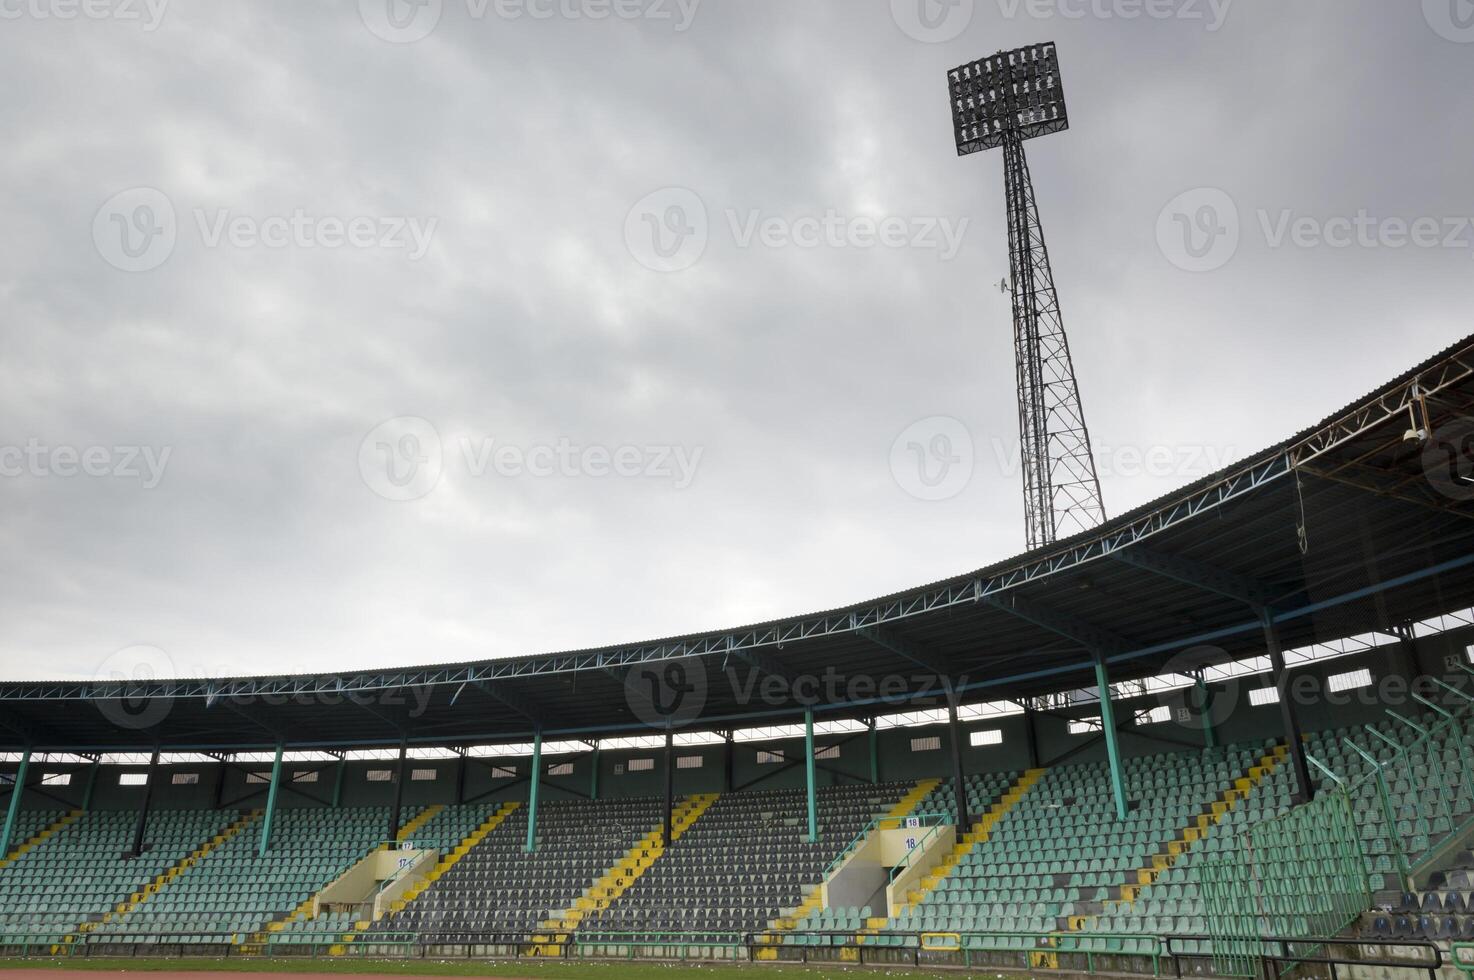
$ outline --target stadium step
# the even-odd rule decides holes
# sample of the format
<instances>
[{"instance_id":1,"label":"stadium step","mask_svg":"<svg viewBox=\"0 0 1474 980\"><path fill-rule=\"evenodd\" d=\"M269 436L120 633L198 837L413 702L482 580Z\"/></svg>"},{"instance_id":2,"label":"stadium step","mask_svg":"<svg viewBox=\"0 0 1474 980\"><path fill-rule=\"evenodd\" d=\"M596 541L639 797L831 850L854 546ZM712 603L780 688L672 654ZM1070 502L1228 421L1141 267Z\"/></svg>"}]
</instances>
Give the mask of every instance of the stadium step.
<instances>
[{"instance_id":1,"label":"stadium step","mask_svg":"<svg viewBox=\"0 0 1474 980\"><path fill-rule=\"evenodd\" d=\"M503 803L490 817L464 837L450 852L442 856L433 868L419 881L409 887L401 898L390 904L389 915L402 911L466 856L469 852L513 813L520 805L516 800ZM373 924L370 920L360 920L355 922L352 930L341 937L341 942L329 948L329 956L342 956L347 950L347 946L357 940Z\"/></svg>"},{"instance_id":2,"label":"stadium step","mask_svg":"<svg viewBox=\"0 0 1474 980\"><path fill-rule=\"evenodd\" d=\"M900 826L900 820L913 814L915 809L941 782L940 778L931 777L922 779L886 813L885 818L878 826L882 829L893 829Z\"/></svg>"},{"instance_id":3,"label":"stadium step","mask_svg":"<svg viewBox=\"0 0 1474 980\"><path fill-rule=\"evenodd\" d=\"M958 864L975 846L988 840L994 828L1019 802L1023 797L1048 771L1043 768L1035 768L1025 772L960 837L940 863L921 880L919 888L909 892L906 899L906 907L912 910L955 869Z\"/></svg>"},{"instance_id":4,"label":"stadium step","mask_svg":"<svg viewBox=\"0 0 1474 980\"><path fill-rule=\"evenodd\" d=\"M768 929L758 941L765 944L780 944L782 934L796 929L804 919L823 908L823 883L808 886L800 904L789 913L771 921ZM943 780L936 777L928 777L920 780L875 823L871 833L876 830L897 829L905 817L912 815L915 809ZM759 950L760 958L773 959L776 953L771 950ZM863 846L863 840L857 840L854 846Z\"/></svg>"},{"instance_id":5,"label":"stadium step","mask_svg":"<svg viewBox=\"0 0 1474 980\"><path fill-rule=\"evenodd\" d=\"M664 828L656 826L627 851L618 861L591 884L572 906L544 920L540 925L541 932L534 937L530 956L558 956L571 933L590 915L605 910L651 867L665 851ZM670 843L677 841L719 797L717 793L702 793L688 797L672 810Z\"/></svg>"},{"instance_id":6,"label":"stadium step","mask_svg":"<svg viewBox=\"0 0 1474 980\"><path fill-rule=\"evenodd\" d=\"M1106 904L1132 905L1140 891L1154 882L1197 842L1206 837L1217 824L1243 801L1249 797L1257 786L1283 763L1288 753L1287 747L1281 743L1262 757L1220 792L1217 798L1207 804L1191 823L1179 829L1173 839L1160 845L1159 852L1151 857L1151 863L1137 870L1134 882L1129 878L1120 888L1119 897Z\"/></svg>"},{"instance_id":7,"label":"stadium step","mask_svg":"<svg viewBox=\"0 0 1474 980\"><path fill-rule=\"evenodd\" d=\"M0 869L5 867L79 819L83 811L75 809L68 812L26 840L10 850L0 861Z\"/></svg>"},{"instance_id":8,"label":"stadium step","mask_svg":"<svg viewBox=\"0 0 1474 980\"><path fill-rule=\"evenodd\" d=\"M421 828L441 812L444 808L442 804L433 804L427 807L413 818L404 824L396 831L394 840L397 844L412 840L413 834ZM388 846L386 842L380 849L384 849Z\"/></svg>"},{"instance_id":9,"label":"stadium step","mask_svg":"<svg viewBox=\"0 0 1474 980\"><path fill-rule=\"evenodd\" d=\"M261 816L262 810L254 809L242 815L198 846L183 858L175 862L126 899L118 903L100 919L82 923L62 942L73 943L83 934L93 931L101 924L114 922L128 915L150 900L181 875L202 860L213 851L242 832Z\"/></svg>"},{"instance_id":10,"label":"stadium step","mask_svg":"<svg viewBox=\"0 0 1474 980\"><path fill-rule=\"evenodd\" d=\"M417 883L409 888L401 899L391 905L391 912L401 911L466 856L469 851L494 830L521 805L514 800L504 803L485 821L465 837L447 854L442 856L435 866Z\"/></svg>"},{"instance_id":11,"label":"stadium step","mask_svg":"<svg viewBox=\"0 0 1474 980\"><path fill-rule=\"evenodd\" d=\"M1098 904L1101 913L1121 911L1134 905L1140 893L1168 870L1199 841L1207 837L1214 827L1251 795L1256 788L1285 761L1289 752L1284 744L1279 744L1234 779L1187 824L1178 829L1173 838L1158 845L1158 852L1150 856L1150 862L1128 875L1125 882L1109 890L1115 895ZM1069 915L1063 925L1064 932L1087 931L1100 913ZM1077 907L1096 903L1076 902Z\"/></svg>"}]
</instances>

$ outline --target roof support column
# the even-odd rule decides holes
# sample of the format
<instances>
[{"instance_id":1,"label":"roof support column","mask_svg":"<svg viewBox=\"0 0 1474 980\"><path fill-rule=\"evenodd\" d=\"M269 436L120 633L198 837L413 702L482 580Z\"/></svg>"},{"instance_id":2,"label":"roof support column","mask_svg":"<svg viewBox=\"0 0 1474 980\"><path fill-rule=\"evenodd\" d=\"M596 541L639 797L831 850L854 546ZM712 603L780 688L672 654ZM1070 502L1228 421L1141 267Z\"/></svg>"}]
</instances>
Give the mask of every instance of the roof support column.
<instances>
[{"instance_id":1,"label":"roof support column","mask_svg":"<svg viewBox=\"0 0 1474 980\"><path fill-rule=\"evenodd\" d=\"M400 827L400 819L405 779L405 762L407 751L407 740L401 737L394 778L394 790L390 818L388 839L392 841L397 839Z\"/></svg>"},{"instance_id":2,"label":"roof support column","mask_svg":"<svg viewBox=\"0 0 1474 980\"><path fill-rule=\"evenodd\" d=\"M591 761L589 791L589 800L598 800L600 753L599 743L595 741L591 754Z\"/></svg>"},{"instance_id":3,"label":"roof support column","mask_svg":"<svg viewBox=\"0 0 1474 980\"><path fill-rule=\"evenodd\" d=\"M457 754L456 783L454 791L454 803L459 806L464 800L467 765L466 752L464 748Z\"/></svg>"},{"instance_id":4,"label":"roof support column","mask_svg":"<svg viewBox=\"0 0 1474 980\"><path fill-rule=\"evenodd\" d=\"M672 819L673 805L673 780L674 764L673 741L673 729L667 725L665 736L664 755L664 805L662 829L664 846L669 847L672 842L673 823Z\"/></svg>"},{"instance_id":5,"label":"roof support column","mask_svg":"<svg viewBox=\"0 0 1474 980\"><path fill-rule=\"evenodd\" d=\"M876 720L873 715L868 721L867 728L867 735L869 754L869 765L870 781L872 785L879 783L878 737Z\"/></svg>"},{"instance_id":6,"label":"roof support column","mask_svg":"<svg viewBox=\"0 0 1474 980\"><path fill-rule=\"evenodd\" d=\"M1195 677L1195 687L1203 732L1205 748L1212 749L1216 747L1216 736L1213 712L1214 693L1207 684L1203 674L1200 670Z\"/></svg>"},{"instance_id":7,"label":"roof support column","mask_svg":"<svg viewBox=\"0 0 1474 980\"><path fill-rule=\"evenodd\" d=\"M533 751L529 781L528 826L524 850L530 854L536 851L536 826L541 770L542 734L541 727L537 726L534 731Z\"/></svg>"},{"instance_id":8,"label":"roof support column","mask_svg":"<svg viewBox=\"0 0 1474 980\"><path fill-rule=\"evenodd\" d=\"M264 858L268 851L278 796L282 768L283 742L279 739L276 744L266 806L261 829L258 850L258 857Z\"/></svg>"},{"instance_id":9,"label":"roof support column","mask_svg":"<svg viewBox=\"0 0 1474 980\"><path fill-rule=\"evenodd\" d=\"M962 731L958 719L955 696L950 696L948 710L949 738L951 748L955 802L956 833L959 841L967 831L969 820L967 796L962 754Z\"/></svg>"},{"instance_id":10,"label":"roof support column","mask_svg":"<svg viewBox=\"0 0 1474 980\"><path fill-rule=\"evenodd\" d=\"M1104 654L1097 650L1095 654L1095 667L1100 707L1100 719L1106 743L1112 785L1118 819L1125 820L1128 813L1124 778L1114 714L1107 666Z\"/></svg>"},{"instance_id":11,"label":"roof support column","mask_svg":"<svg viewBox=\"0 0 1474 980\"><path fill-rule=\"evenodd\" d=\"M85 812L90 810L97 780L101 766L101 753L89 769L80 809Z\"/></svg>"},{"instance_id":12,"label":"roof support column","mask_svg":"<svg viewBox=\"0 0 1474 980\"><path fill-rule=\"evenodd\" d=\"M333 792L331 802L331 807L335 809L339 808L341 804L346 767L346 754L339 758L336 769Z\"/></svg>"},{"instance_id":13,"label":"roof support column","mask_svg":"<svg viewBox=\"0 0 1474 980\"><path fill-rule=\"evenodd\" d=\"M15 775L4 825L0 833L0 858L8 854L24 791L32 750L28 744L24 749Z\"/></svg>"},{"instance_id":14,"label":"roof support column","mask_svg":"<svg viewBox=\"0 0 1474 980\"><path fill-rule=\"evenodd\" d=\"M812 707L806 707L805 712L805 751L808 842L818 841L817 805L816 796L816 769L813 712Z\"/></svg>"},{"instance_id":15,"label":"roof support column","mask_svg":"<svg viewBox=\"0 0 1474 980\"><path fill-rule=\"evenodd\" d=\"M1022 701L1025 740L1027 754L1028 768L1033 769L1039 768L1039 759L1037 735L1036 713L1033 704L1033 699L1027 698Z\"/></svg>"},{"instance_id":16,"label":"roof support column","mask_svg":"<svg viewBox=\"0 0 1474 980\"><path fill-rule=\"evenodd\" d=\"M152 753L149 765L146 773L143 797L136 824L130 855L136 857L142 853L151 801L160 755L159 750L156 746Z\"/></svg>"},{"instance_id":17,"label":"roof support column","mask_svg":"<svg viewBox=\"0 0 1474 980\"><path fill-rule=\"evenodd\" d=\"M734 738L733 731L729 729L725 735L724 744L724 763L723 786L724 792L731 792L734 784L733 778L734 774Z\"/></svg>"},{"instance_id":18,"label":"roof support column","mask_svg":"<svg viewBox=\"0 0 1474 980\"><path fill-rule=\"evenodd\" d=\"M1271 611L1267 608L1260 608L1259 615L1280 705L1282 726L1297 782L1296 802L1309 802L1314 796L1314 786L1311 782L1304 744L1296 708L1290 690L1290 676L1286 667L1280 642Z\"/></svg>"}]
</instances>

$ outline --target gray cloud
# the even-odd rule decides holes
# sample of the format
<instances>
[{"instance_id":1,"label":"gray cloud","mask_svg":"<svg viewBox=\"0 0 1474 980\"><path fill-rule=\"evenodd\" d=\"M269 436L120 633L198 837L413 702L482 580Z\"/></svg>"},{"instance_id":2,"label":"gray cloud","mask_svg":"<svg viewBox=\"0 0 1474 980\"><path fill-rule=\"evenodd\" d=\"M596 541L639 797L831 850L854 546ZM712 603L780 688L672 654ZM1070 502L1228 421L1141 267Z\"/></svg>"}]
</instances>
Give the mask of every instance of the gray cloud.
<instances>
[{"instance_id":1,"label":"gray cloud","mask_svg":"<svg viewBox=\"0 0 1474 980\"><path fill-rule=\"evenodd\" d=\"M978 566L1023 549L1017 473L1000 466L1015 430L1009 307L993 285L1007 270L998 157L956 158L950 140L945 69L990 51L1051 38L1059 43L1073 128L1029 147L1091 430L1112 455L1103 486L1115 514L1201 475L1203 468L1144 475L1120 459L1121 448L1245 455L1313 421L1466 332L1474 248L1271 247L1258 215L1456 217L1474 214L1466 171L1474 141L1462 101L1474 78L1474 48L1414 3L1236 1L1215 31L1188 17L1120 17L1132 4L976 4L954 39L926 44L902 30L889 2L703 0L684 29L649 15L510 17L446 0L428 37L400 45L372 33L357 3L168 3L154 28L122 16L59 18L65 0L25 0L0 23L0 123L9 138L0 163L0 445L170 449L158 487L116 476L0 476L0 674L7 678L90 676L115 650L146 643L184 674L333 669L527 653L717 627L858 600ZM472 474L464 464L462 439L517 446L700 447L700 464L688 489L656 476ZM811 218L967 221L958 252L856 243L742 247L726 214L771 218L790 239ZM438 483L418 500L385 500L360 475L360 444L380 423L409 415L432 421L444 453ZM1181 191L1219 188L1239 212L1241 240L1231 259L1212 272L1183 272L1158 249L1157 216ZM892 476L891 445L911 424L937 415L959 420L976 450L970 481L945 501L916 500ZM689 268L662 274L642 265L625 240L634 204L670 186L694 191L707 212L707 247ZM100 208L136 187L160 191L174 212L174 245L154 269L125 272L93 240ZM426 251L338 241L354 218L435 221ZM250 244L209 243L197 222L225 210L255 231Z\"/></svg>"}]
</instances>

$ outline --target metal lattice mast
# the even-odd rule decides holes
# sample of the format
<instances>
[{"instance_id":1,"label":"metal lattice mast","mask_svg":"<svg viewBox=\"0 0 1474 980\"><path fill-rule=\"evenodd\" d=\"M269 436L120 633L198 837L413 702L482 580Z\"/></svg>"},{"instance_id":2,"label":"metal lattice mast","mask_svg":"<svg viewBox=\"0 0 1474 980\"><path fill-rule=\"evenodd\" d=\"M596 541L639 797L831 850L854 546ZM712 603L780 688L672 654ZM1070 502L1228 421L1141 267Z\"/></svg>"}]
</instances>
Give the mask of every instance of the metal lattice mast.
<instances>
[{"instance_id":1,"label":"metal lattice mast","mask_svg":"<svg viewBox=\"0 0 1474 980\"><path fill-rule=\"evenodd\" d=\"M1021 454L1028 544L1033 548L1103 523L1105 513L1091 446L1022 140L1014 133L1003 142Z\"/></svg>"},{"instance_id":2,"label":"metal lattice mast","mask_svg":"<svg viewBox=\"0 0 1474 980\"><path fill-rule=\"evenodd\" d=\"M1005 52L958 67L949 73L958 155L1002 147L1004 156L1020 438L1028 546L1032 549L1104 522L1105 512L1025 152L1023 141L1069 128L1054 44L1040 44Z\"/></svg>"}]
</instances>

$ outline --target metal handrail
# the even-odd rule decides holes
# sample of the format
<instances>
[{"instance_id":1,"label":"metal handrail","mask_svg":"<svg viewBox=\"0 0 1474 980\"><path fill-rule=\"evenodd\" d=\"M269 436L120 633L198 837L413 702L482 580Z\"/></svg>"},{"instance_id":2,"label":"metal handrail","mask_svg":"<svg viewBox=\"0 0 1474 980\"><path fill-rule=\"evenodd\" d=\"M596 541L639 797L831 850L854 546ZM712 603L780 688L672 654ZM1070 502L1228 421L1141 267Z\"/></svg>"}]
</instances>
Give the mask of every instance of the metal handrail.
<instances>
[{"instance_id":1,"label":"metal handrail","mask_svg":"<svg viewBox=\"0 0 1474 980\"><path fill-rule=\"evenodd\" d=\"M873 817L841 850L825 869L822 876L825 879L876 829L882 824L895 822L897 829L904 826L904 821L910 819L924 820L936 817L939 823L949 823L952 817L948 814L941 812L925 812L900 816L886 815Z\"/></svg>"}]
</instances>

